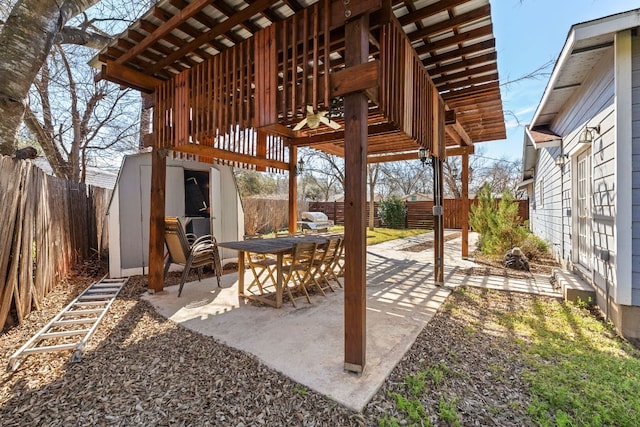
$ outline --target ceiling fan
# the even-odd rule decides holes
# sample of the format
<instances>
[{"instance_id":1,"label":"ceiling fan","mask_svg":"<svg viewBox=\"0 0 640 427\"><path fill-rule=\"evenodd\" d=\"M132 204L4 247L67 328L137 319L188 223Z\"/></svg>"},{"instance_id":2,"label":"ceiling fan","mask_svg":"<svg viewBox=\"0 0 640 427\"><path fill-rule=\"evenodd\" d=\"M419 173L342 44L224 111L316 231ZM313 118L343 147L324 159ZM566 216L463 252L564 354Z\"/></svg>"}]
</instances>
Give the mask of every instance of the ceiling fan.
<instances>
[{"instance_id":1,"label":"ceiling fan","mask_svg":"<svg viewBox=\"0 0 640 427\"><path fill-rule=\"evenodd\" d=\"M293 129L295 131L301 130L306 124L309 129L315 129L322 123L334 129L340 129L341 125L335 121L333 121L325 115L329 112L325 111L315 113L311 105L306 105L307 112L306 117L299 122Z\"/></svg>"}]
</instances>

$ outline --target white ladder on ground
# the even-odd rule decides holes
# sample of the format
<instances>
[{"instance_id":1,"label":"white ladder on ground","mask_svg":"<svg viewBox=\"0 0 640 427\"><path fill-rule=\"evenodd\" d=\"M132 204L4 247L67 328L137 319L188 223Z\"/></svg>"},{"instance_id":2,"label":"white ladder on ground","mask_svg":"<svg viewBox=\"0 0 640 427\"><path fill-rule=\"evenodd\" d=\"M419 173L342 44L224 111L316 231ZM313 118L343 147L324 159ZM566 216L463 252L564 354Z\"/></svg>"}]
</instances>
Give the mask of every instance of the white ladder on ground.
<instances>
[{"instance_id":1,"label":"white ladder on ground","mask_svg":"<svg viewBox=\"0 0 640 427\"><path fill-rule=\"evenodd\" d=\"M82 352L87 342L95 331L116 297L127 282L129 278L119 279L108 279L104 276L99 282L93 283L59 313L46 325L9 358L8 371L14 371L25 358L32 354L70 350L74 350L71 357L72 362L80 361L82 357Z\"/></svg>"}]
</instances>

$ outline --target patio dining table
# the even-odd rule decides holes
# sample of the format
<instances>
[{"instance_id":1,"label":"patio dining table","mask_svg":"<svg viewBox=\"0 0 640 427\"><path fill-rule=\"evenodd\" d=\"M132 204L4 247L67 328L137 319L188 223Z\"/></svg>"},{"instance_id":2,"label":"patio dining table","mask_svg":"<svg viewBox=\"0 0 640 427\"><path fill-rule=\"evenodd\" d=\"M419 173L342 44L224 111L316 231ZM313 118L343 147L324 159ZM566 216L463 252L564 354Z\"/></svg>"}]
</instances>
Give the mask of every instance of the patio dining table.
<instances>
[{"instance_id":1,"label":"patio dining table","mask_svg":"<svg viewBox=\"0 0 640 427\"><path fill-rule=\"evenodd\" d=\"M332 235L313 234L294 237L273 238L261 239L253 239L240 241L220 242L217 246L238 251L238 291L239 297L256 300L278 308L282 307L283 291L283 276L284 256L291 253L296 243L303 242L315 242L319 245L324 245ZM276 266L275 301L264 296L245 293L244 285L245 275L245 253L253 253L266 255L270 254L276 256Z\"/></svg>"}]
</instances>

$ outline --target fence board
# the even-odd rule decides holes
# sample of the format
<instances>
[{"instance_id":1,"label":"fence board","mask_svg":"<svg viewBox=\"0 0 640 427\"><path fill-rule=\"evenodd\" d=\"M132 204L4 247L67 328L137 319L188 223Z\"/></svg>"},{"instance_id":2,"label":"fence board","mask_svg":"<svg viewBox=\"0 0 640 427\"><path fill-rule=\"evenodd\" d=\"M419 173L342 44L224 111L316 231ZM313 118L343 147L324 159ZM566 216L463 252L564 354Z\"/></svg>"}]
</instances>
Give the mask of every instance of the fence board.
<instances>
[{"instance_id":1,"label":"fence board","mask_svg":"<svg viewBox=\"0 0 640 427\"><path fill-rule=\"evenodd\" d=\"M39 309L45 297L76 263L91 256L94 251L100 251L106 247L105 215L111 190L94 188L48 176L28 161L20 161L5 157L0 157L0 231L0 317L0 330L4 330L5 326L21 321L34 309Z\"/></svg>"},{"instance_id":2,"label":"fence board","mask_svg":"<svg viewBox=\"0 0 640 427\"><path fill-rule=\"evenodd\" d=\"M432 213L433 201L406 201L406 207L405 228L414 229L433 229L433 217ZM444 215L444 227L450 229L460 229L462 222L462 201L459 199L444 199L443 203ZM332 220L337 224L344 224L344 202L309 202L309 210L323 212ZM523 221L528 219L528 200L519 200L519 214ZM378 203L375 203L375 226L379 227L381 223L378 213ZM477 200L474 199L469 202L469 213L472 206L477 204Z\"/></svg>"}]
</instances>

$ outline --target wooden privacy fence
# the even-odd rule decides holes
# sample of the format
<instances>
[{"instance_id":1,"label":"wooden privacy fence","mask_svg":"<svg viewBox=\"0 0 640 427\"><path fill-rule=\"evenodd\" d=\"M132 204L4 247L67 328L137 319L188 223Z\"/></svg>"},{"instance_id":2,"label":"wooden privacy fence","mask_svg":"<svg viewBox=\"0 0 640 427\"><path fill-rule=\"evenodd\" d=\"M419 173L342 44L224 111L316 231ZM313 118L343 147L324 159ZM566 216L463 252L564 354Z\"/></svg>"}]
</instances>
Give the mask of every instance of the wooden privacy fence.
<instances>
[{"instance_id":1,"label":"wooden privacy fence","mask_svg":"<svg viewBox=\"0 0 640 427\"><path fill-rule=\"evenodd\" d=\"M288 226L288 199L278 199L256 198L247 197L242 200L244 215L245 233L248 235L253 235L261 233L266 233L279 230Z\"/></svg>"},{"instance_id":2,"label":"wooden privacy fence","mask_svg":"<svg viewBox=\"0 0 640 427\"><path fill-rule=\"evenodd\" d=\"M405 227L411 229L433 229L433 217L432 213L433 205L433 201L406 201L406 208ZM444 199L443 203L444 213L444 227L450 229L460 229L462 222L462 201L459 199ZM309 202L309 210L323 212L332 220L337 224L344 224L344 202ZM519 208L519 216L524 220L528 220L528 200L518 200ZM376 227L380 226L380 220L378 216L378 204L376 201L374 215ZM469 201L469 207L479 202L475 199ZM368 212L369 203L367 203L367 216Z\"/></svg>"},{"instance_id":3,"label":"wooden privacy fence","mask_svg":"<svg viewBox=\"0 0 640 427\"><path fill-rule=\"evenodd\" d=\"M106 231L104 219L111 191L62 180L45 174L29 162L0 156L0 331L11 323L20 322L34 309L38 310L47 295L60 280L64 278L76 263L91 256L94 252L106 248Z\"/></svg>"}]
</instances>

